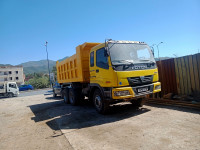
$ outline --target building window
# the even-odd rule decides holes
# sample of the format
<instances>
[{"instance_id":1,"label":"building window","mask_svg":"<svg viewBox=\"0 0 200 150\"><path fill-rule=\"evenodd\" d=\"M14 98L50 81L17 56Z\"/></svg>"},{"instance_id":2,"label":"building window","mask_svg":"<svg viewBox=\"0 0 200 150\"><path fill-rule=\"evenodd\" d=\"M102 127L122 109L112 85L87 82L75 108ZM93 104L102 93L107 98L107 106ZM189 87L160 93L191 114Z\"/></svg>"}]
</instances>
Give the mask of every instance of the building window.
<instances>
[{"instance_id":1,"label":"building window","mask_svg":"<svg viewBox=\"0 0 200 150\"><path fill-rule=\"evenodd\" d=\"M8 79L6 78L4 78L4 81L8 81Z\"/></svg>"},{"instance_id":2,"label":"building window","mask_svg":"<svg viewBox=\"0 0 200 150\"><path fill-rule=\"evenodd\" d=\"M19 80L18 76L17 78L16 76L16 80Z\"/></svg>"},{"instance_id":3,"label":"building window","mask_svg":"<svg viewBox=\"0 0 200 150\"><path fill-rule=\"evenodd\" d=\"M12 71L9 71L9 74L12 74Z\"/></svg>"},{"instance_id":4,"label":"building window","mask_svg":"<svg viewBox=\"0 0 200 150\"><path fill-rule=\"evenodd\" d=\"M18 74L18 71L16 71L16 74Z\"/></svg>"},{"instance_id":5,"label":"building window","mask_svg":"<svg viewBox=\"0 0 200 150\"><path fill-rule=\"evenodd\" d=\"M9 77L10 80L12 80L12 77Z\"/></svg>"}]
</instances>

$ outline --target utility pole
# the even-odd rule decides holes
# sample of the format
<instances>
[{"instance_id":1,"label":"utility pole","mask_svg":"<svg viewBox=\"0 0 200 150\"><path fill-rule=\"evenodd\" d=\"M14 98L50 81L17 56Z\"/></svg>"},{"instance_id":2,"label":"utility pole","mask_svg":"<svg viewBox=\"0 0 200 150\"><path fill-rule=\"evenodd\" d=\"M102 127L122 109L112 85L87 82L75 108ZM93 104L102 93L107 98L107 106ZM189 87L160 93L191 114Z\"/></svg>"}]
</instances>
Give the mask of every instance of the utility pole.
<instances>
[{"instance_id":1,"label":"utility pole","mask_svg":"<svg viewBox=\"0 0 200 150\"><path fill-rule=\"evenodd\" d=\"M50 72L49 63L48 55L47 46L48 42L46 41L45 45L46 49L47 57L48 67L49 77L50 87L51 85Z\"/></svg>"}]
</instances>

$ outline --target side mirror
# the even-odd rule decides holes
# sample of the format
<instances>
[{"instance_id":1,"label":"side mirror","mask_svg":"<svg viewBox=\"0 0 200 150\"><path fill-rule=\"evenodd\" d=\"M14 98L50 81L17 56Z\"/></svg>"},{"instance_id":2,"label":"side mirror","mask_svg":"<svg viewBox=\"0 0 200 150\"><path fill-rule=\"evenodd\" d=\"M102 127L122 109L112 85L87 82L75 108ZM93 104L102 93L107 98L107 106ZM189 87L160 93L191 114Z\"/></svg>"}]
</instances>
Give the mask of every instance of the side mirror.
<instances>
[{"instance_id":1,"label":"side mirror","mask_svg":"<svg viewBox=\"0 0 200 150\"><path fill-rule=\"evenodd\" d=\"M108 51L108 47L106 45L105 50Z\"/></svg>"},{"instance_id":2,"label":"side mirror","mask_svg":"<svg viewBox=\"0 0 200 150\"><path fill-rule=\"evenodd\" d=\"M152 53L154 57L154 51L152 49Z\"/></svg>"},{"instance_id":3,"label":"side mirror","mask_svg":"<svg viewBox=\"0 0 200 150\"><path fill-rule=\"evenodd\" d=\"M151 45L150 49L151 47L151 51L154 57L154 49Z\"/></svg>"}]
</instances>

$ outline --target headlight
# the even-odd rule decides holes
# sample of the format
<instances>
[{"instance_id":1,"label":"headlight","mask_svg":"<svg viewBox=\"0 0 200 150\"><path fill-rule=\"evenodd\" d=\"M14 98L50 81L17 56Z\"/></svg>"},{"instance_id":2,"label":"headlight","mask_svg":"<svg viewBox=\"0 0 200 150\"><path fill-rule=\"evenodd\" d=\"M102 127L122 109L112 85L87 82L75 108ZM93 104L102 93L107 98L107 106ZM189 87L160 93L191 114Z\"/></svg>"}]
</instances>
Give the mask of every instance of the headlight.
<instances>
[{"instance_id":1,"label":"headlight","mask_svg":"<svg viewBox=\"0 0 200 150\"><path fill-rule=\"evenodd\" d=\"M156 85L155 88L155 90L161 89L161 85Z\"/></svg>"},{"instance_id":2,"label":"headlight","mask_svg":"<svg viewBox=\"0 0 200 150\"><path fill-rule=\"evenodd\" d=\"M130 95L129 91L127 90L125 91L114 91L114 96L121 96Z\"/></svg>"}]
</instances>

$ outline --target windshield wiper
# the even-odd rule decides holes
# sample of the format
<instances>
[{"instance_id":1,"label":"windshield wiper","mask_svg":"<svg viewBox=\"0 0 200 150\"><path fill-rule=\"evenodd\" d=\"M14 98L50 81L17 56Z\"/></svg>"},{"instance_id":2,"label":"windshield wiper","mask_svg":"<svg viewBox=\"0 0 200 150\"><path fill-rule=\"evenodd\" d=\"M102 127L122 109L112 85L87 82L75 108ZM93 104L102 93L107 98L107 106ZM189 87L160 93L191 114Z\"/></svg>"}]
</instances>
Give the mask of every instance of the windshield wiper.
<instances>
[{"instance_id":1,"label":"windshield wiper","mask_svg":"<svg viewBox=\"0 0 200 150\"><path fill-rule=\"evenodd\" d=\"M143 61L147 62L148 60L148 63L156 63L154 61L147 59L138 59L142 62Z\"/></svg>"},{"instance_id":2,"label":"windshield wiper","mask_svg":"<svg viewBox=\"0 0 200 150\"><path fill-rule=\"evenodd\" d=\"M133 61L129 60L115 60L111 62L115 64L116 63L120 65L133 65Z\"/></svg>"}]
</instances>

